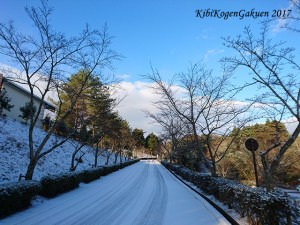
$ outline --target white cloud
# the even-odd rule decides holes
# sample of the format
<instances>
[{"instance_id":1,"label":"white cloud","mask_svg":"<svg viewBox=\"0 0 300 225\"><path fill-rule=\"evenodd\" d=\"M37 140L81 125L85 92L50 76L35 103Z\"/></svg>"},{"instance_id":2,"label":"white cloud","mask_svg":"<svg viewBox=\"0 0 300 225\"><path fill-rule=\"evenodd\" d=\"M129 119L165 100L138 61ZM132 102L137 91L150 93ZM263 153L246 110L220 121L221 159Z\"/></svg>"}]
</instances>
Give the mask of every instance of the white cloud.
<instances>
[{"instance_id":1,"label":"white cloud","mask_svg":"<svg viewBox=\"0 0 300 225\"><path fill-rule=\"evenodd\" d=\"M131 75L125 74L117 74L116 77L118 79L125 80L131 77L129 76Z\"/></svg>"},{"instance_id":2,"label":"white cloud","mask_svg":"<svg viewBox=\"0 0 300 225\"><path fill-rule=\"evenodd\" d=\"M291 117L282 121L286 127L287 131L291 134L295 131L296 128L299 123L295 117Z\"/></svg>"},{"instance_id":3,"label":"white cloud","mask_svg":"<svg viewBox=\"0 0 300 225\"><path fill-rule=\"evenodd\" d=\"M197 40L203 40L201 39L206 40L210 38L210 34L213 30L212 28L209 28L202 30L200 34L197 36L196 37Z\"/></svg>"},{"instance_id":4,"label":"white cloud","mask_svg":"<svg viewBox=\"0 0 300 225\"><path fill-rule=\"evenodd\" d=\"M146 135L152 132L159 134L160 129L157 125L153 124L153 121L145 115L144 111L147 110L152 112L156 112L156 107L151 103L158 99L158 96L154 94L149 86L148 87L149 83L137 81L135 82L120 82L120 89L117 94L121 98L126 95L123 101L118 105L117 110L122 117L128 121L132 128L136 128L143 129L146 133Z\"/></svg>"},{"instance_id":5,"label":"white cloud","mask_svg":"<svg viewBox=\"0 0 300 225\"><path fill-rule=\"evenodd\" d=\"M204 60L206 61L210 58L209 57L217 55L224 53L224 49L211 49L207 51L204 56Z\"/></svg>"},{"instance_id":6,"label":"white cloud","mask_svg":"<svg viewBox=\"0 0 300 225\"><path fill-rule=\"evenodd\" d=\"M158 111L152 103L158 100L159 96L154 94L151 88L149 87L150 83L137 81L135 82L123 82L120 84L121 88L118 92L118 96L122 96L126 95L126 97L120 104L117 108L120 115L129 122L132 128L136 128L143 129L146 133L146 135L152 132L159 134L161 128L156 124L154 124L152 120L145 115L144 110L149 110L152 114ZM289 133L292 133L295 129L298 123L294 118L289 118L289 119L282 121L285 125ZM244 106L249 103L238 101L232 102L235 105ZM256 103L252 109L256 110L260 108Z\"/></svg>"},{"instance_id":7,"label":"white cloud","mask_svg":"<svg viewBox=\"0 0 300 225\"><path fill-rule=\"evenodd\" d=\"M282 29L288 22L289 21L285 18L278 18L276 21L276 22L273 28L272 27L272 31L273 33L277 33L281 31L282 31ZM290 1L288 6L284 9L282 9L282 11L287 10L292 10L293 12L293 9L296 10L298 9L295 9L295 4L299 4L299 0L292 0L294 1Z\"/></svg>"}]
</instances>

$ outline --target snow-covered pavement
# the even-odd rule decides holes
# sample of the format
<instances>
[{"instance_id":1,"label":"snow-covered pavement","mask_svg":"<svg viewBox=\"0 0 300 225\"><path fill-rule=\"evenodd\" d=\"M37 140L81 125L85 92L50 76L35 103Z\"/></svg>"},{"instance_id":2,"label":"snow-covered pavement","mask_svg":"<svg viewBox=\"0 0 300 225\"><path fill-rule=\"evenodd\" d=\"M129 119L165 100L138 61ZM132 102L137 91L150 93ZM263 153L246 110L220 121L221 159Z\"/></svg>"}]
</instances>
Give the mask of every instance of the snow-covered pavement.
<instances>
[{"instance_id":1,"label":"snow-covered pavement","mask_svg":"<svg viewBox=\"0 0 300 225\"><path fill-rule=\"evenodd\" d=\"M160 164L156 161L142 161L125 168L102 178L89 184L81 184L79 188L33 207L4 219L0 220L0 224L31 224L45 225L50 224L68 224L73 225L77 224L118 225L183 225L203 224L207 225L230 224L222 215L195 193L181 183Z\"/></svg>"}]
</instances>

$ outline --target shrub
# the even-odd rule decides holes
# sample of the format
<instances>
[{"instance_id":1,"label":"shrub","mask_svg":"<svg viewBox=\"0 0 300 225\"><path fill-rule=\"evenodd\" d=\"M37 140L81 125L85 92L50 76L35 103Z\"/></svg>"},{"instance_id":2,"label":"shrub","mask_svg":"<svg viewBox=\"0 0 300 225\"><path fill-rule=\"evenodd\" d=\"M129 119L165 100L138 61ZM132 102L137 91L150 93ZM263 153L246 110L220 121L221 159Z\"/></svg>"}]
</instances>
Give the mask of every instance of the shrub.
<instances>
[{"instance_id":1,"label":"shrub","mask_svg":"<svg viewBox=\"0 0 300 225\"><path fill-rule=\"evenodd\" d=\"M103 175L106 175L113 172L117 171L119 168L119 164L115 164L113 165L107 165L103 166Z\"/></svg>"},{"instance_id":2,"label":"shrub","mask_svg":"<svg viewBox=\"0 0 300 225\"><path fill-rule=\"evenodd\" d=\"M7 95L7 92L4 87L1 91L0 89L0 116L5 116L7 115L3 113L3 111L4 109L8 111L9 111L15 106L10 104L11 100Z\"/></svg>"},{"instance_id":3,"label":"shrub","mask_svg":"<svg viewBox=\"0 0 300 225\"><path fill-rule=\"evenodd\" d=\"M100 178L100 177L116 171L120 169L130 165L139 161L140 160L130 160L121 163L107 166L99 167L82 171L76 172L76 176L79 181L81 182L88 183L95 180Z\"/></svg>"},{"instance_id":4,"label":"shrub","mask_svg":"<svg viewBox=\"0 0 300 225\"><path fill-rule=\"evenodd\" d=\"M26 125L29 118L30 118L31 114L34 115L35 115L35 114L37 110L36 106L34 104L30 104L30 102L26 102L24 106L20 107L21 115L18 116L20 117L25 121Z\"/></svg>"},{"instance_id":5,"label":"shrub","mask_svg":"<svg viewBox=\"0 0 300 225\"><path fill-rule=\"evenodd\" d=\"M43 130L48 131L53 124L53 121L51 119L49 115L48 115L41 120Z\"/></svg>"},{"instance_id":6,"label":"shrub","mask_svg":"<svg viewBox=\"0 0 300 225\"><path fill-rule=\"evenodd\" d=\"M42 190L40 194L45 197L49 197L50 198L73 189L79 186L80 179L79 181L78 177L75 173L67 173L56 175L52 175L46 176L41 179Z\"/></svg>"},{"instance_id":7,"label":"shrub","mask_svg":"<svg viewBox=\"0 0 300 225\"><path fill-rule=\"evenodd\" d=\"M39 193L41 189L41 186L39 182L33 181L21 181L19 182L13 182L1 185L0 188L0 217L3 217L25 208L29 206L31 201L33 197Z\"/></svg>"},{"instance_id":8,"label":"shrub","mask_svg":"<svg viewBox=\"0 0 300 225\"><path fill-rule=\"evenodd\" d=\"M194 172L186 168L171 164L164 161L161 163L168 169L173 171L184 179L193 183L207 194L212 195L221 202L233 209L243 217L247 217L249 224L261 224L265 225L272 224L291 224L292 219L296 221L297 209L286 194L278 190L271 192L267 192L262 188L253 188L246 186L234 181L218 177L212 177Z\"/></svg>"},{"instance_id":9,"label":"shrub","mask_svg":"<svg viewBox=\"0 0 300 225\"><path fill-rule=\"evenodd\" d=\"M98 167L96 168L91 169L87 170L84 170L79 172L78 171L76 176L77 176L80 182L88 183L95 180L100 178L104 173L103 174L103 169L102 167Z\"/></svg>"},{"instance_id":10,"label":"shrub","mask_svg":"<svg viewBox=\"0 0 300 225\"><path fill-rule=\"evenodd\" d=\"M103 175L113 172L119 169L137 162L140 160L130 160L132 161L121 162L123 163L108 166L95 168L74 173L71 172L57 175L49 175L42 178L40 182L34 181L24 181L7 183L0 186L0 218L6 216L15 212L19 210L24 209L29 206L32 199L34 197L37 195L41 195L45 197L51 198L57 195L68 191L78 187L80 182L88 183L94 180L98 179Z\"/></svg>"}]
</instances>

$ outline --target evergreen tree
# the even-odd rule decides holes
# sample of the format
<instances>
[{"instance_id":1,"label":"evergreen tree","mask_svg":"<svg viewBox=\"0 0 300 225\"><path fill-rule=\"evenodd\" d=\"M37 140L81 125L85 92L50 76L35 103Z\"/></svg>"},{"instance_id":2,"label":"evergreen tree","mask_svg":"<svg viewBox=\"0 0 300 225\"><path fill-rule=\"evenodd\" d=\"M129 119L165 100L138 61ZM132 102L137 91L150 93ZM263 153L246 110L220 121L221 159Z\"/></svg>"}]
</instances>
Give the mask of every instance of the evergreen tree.
<instances>
[{"instance_id":1,"label":"evergreen tree","mask_svg":"<svg viewBox=\"0 0 300 225\"><path fill-rule=\"evenodd\" d=\"M6 116L3 112L4 109L8 111L11 111L9 110L15 106L10 104L11 100L7 95L7 93L5 89L3 88L0 92L0 116Z\"/></svg>"},{"instance_id":2,"label":"evergreen tree","mask_svg":"<svg viewBox=\"0 0 300 225\"><path fill-rule=\"evenodd\" d=\"M156 153L156 151L158 147L159 142L158 137L154 134L153 133L149 134L146 138L146 142L145 140L146 146L144 146L148 149L148 153L151 155L157 154Z\"/></svg>"},{"instance_id":3,"label":"evergreen tree","mask_svg":"<svg viewBox=\"0 0 300 225\"><path fill-rule=\"evenodd\" d=\"M109 88L103 84L96 76L91 75L86 71L82 70L77 73L72 75L64 86L64 93L61 94L61 98L63 102L62 107L61 114L63 115L71 106L72 102L76 102L76 103L72 112L65 120L67 126L75 131L79 131L84 126L92 130L96 133L103 134L105 131L106 121L110 119L111 114L113 105L115 100L111 96L109 92ZM83 90L78 89L78 84L83 82L85 80L87 81ZM77 95L77 99L73 98ZM89 74L88 80L87 77L85 77ZM73 93L80 93L79 95Z\"/></svg>"},{"instance_id":4,"label":"evergreen tree","mask_svg":"<svg viewBox=\"0 0 300 225\"><path fill-rule=\"evenodd\" d=\"M227 157L226 161L230 162L230 166L229 170L236 171L235 178L240 180L247 184L253 185L255 177L254 177L252 156L250 152L245 148L244 144L246 139L251 137L257 140L259 144L259 149L255 152L258 166L259 178L261 185L264 181L262 164L260 161L260 153L264 151L272 145L277 142L284 142L288 138L289 134L285 126L282 122L267 120L265 123L259 124L258 123L253 125L244 127L239 133L238 137L233 145L229 154ZM281 146L278 146L268 153L268 157L269 163L273 159L279 150ZM237 131L235 128L232 132L233 136Z\"/></svg>"},{"instance_id":5,"label":"evergreen tree","mask_svg":"<svg viewBox=\"0 0 300 225\"><path fill-rule=\"evenodd\" d=\"M26 102L24 106L20 107L21 115L18 116L25 120L26 125L29 118L30 120L31 115L35 115L35 114L37 110L36 106L32 103L30 102Z\"/></svg>"},{"instance_id":6,"label":"evergreen tree","mask_svg":"<svg viewBox=\"0 0 300 225\"><path fill-rule=\"evenodd\" d=\"M63 115L68 111L72 104L74 107L73 110L65 120L66 125L73 138L81 143L81 146L76 146L72 155L71 166L70 170L75 170L76 168L74 161L81 148L87 144L96 146L94 165L96 168L97 164L97 159L101 151L99 153L99 144L104 137L108 132L115 117L112 111L114 105L115 99L112 98L108 87L101 82L98 77L95 76L88 71L80 70L80 71L72 75L64 85L63 91L60 95L62 100L61 113ZM85 82L83 89L78 85ZM75 106L73 102L76 102Z\"/></svg>"},{"instance_id":7,"label":"evergreen tree","mask_svg":"<svg viewBox=\"0 0 300 225\"><path fill-rule=\"evenodd\" d=\"M132 132L132 134L135 144L136 147L139 148L145 146L145 142L144 131L141 129L139 129L135 128Z\"/></svg>"}]
</instances>

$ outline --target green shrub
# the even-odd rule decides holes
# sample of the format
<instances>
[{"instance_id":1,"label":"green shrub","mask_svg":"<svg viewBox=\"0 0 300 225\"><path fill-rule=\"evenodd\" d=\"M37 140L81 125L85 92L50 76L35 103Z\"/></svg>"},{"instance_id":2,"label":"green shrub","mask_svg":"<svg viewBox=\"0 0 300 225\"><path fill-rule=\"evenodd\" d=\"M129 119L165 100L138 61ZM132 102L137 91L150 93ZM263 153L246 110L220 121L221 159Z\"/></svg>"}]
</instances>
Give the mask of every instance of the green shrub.
<instances>
[{"instance_id":1,"label":"green shrub","mask_svg":"<svg viewBox=\"0 0 300 225\"><path fill-rule=\"evenodd\" d=\"M20 117L24 120L26 124L29 119L32 113L33 117L34 116L37 110L37 107L33 104L29 103L31 102L26 102L24 106L20 107L21 114L18 116Z\"/></svg>"},{"instance_id":2,"label":"green shrub","mask_svg":"<svg viewBox=\"0 0 300 225\"><path fill-rule=\"evenodd\" d=\"M75 188L79 186L80 181L76 175L76 173L70 173L72 172L63 174L56 175L52 175L46 176L41 179L42 190L40 194L45 197L47 197L51 198L59 194L66 192Z\"/></svg>"},{"instance_id":3,"label":"green shrub","mask_svg":"<svg viewBox=\"0 0 300 225\"><path fill-rule=\"evenodd\" d=\"M51 198L57 195L68 191L78 187L80 182L88 183L94 180L98 179L102 176L113 172L119 169L130 165L139 161L140 160L130 160L122 163L103 167L99 167L87 170L80 171L75 173L73 172L56 175L51 175L43 177L40 182L34 181L28 181L12 182L0 185L0 218L11 214L19 210L24 209L30 205L31 199L37 195L41 195L45 197Z\"/></svg>"},{"instance_id":4,"label":"green shrub","mask_svg":"<svg viewBox=\"0 0 300 225\"><path fill-rule=\"evenodd\" d=\"M12 99L7 96L7 92L4 87L1 91L0 89L0 116L5 116L7 115L3 113L3 111L4 109L8 111L9 111L15 106L10 104L11 100Z\"/></svg>"},{"instance_id":5,"label":"green shrub","mask_svg":"<svg viewBox=\"0 0 300 225\"><path fill-rule=\"evenodd\" d=\"M161 163L168 169L173 171L184 179L194 184L208 195L212 195L221 202L230 208L233 209L243 217L247 218L249 224L260 224L264 225L283 224L291 224L292 219L296 221L297 209L287 195L281 191L277 190L272 192L267 192L262 188L252 188L234 181L219 177L214 177L194 172L186 168L171 164L164 161Z\"/></svg>"},{"instance_id":6,"label":"green shrub","mask_svg":"<svg viewBox=\"0 0 300 225\"><path fill-rule=\"evenodd\" d=\"M41 191L41 186L39 182L33 181L22 181L18 182L13 182L5 184L0 185L0 217L3 217L25 208L29 206L32 199L35 196Z\"/></svg>"},{"instance_id":7,"label":"green shrub","mask_svg":"<svg viewBox=\"0 0 300 225\"><path fill-rule=\"evenodd\" d=\"M99 167L91 169L87 170L84 170L80 172L76 173L79 175L77 175L79 180L80 180L80 182L88 183L95 180L100 178L104 173L103 174L103 169L102 167Z\"/></svg>"}]
</instances>

